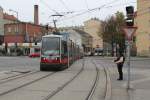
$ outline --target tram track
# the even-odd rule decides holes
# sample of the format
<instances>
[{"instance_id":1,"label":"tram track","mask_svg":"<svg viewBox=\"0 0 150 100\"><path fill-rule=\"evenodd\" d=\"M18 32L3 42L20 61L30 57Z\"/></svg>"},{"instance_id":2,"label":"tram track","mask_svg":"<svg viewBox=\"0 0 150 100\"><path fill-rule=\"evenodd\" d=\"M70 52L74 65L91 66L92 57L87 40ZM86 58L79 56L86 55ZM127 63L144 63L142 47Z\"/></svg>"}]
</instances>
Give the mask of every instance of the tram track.
<instances>
[{"instance_id":1,"label":"tram track","mask_svg":"<svg viewBox=\"0 0 150 100\"><path fill-rule=\"evenodd\" d=\"M36 81L40 81L40 83L44 84L46 83L41 79L44 79L44 77L46 81L47 79L45 78L52 79L54 78L52 77L48 77L52 75L53 77L53 74L56 72L52 72L54 73L51 73L35 80L29 82L18 86L12 89L10 89L4 92L0 93L0 97L3 98L7 97L9 98L14 95L12 95L11 94L17 93L17 91L21 91L28 88L28 86L30 87L30 85L33 86L36 84L38 84L39 82ZM72 79L68 79L70 80L64 83L62 81L63 85L58 86L57 84L55 88L57 88L53 90L55 91L53 91L48 95L42 95L43 98L39 100L47 100L56 94L60 91L66 86L74 80L84 69L84 62L83 60L82 65L83 67L75 73L74 74L76 75L71 74L73 75L72 77L74 78L69 77ZM63 71L59 73L58 71L58 74L54 75L54 77L59 77L58 78L58 80L61 74L62 74L65 75L64 72L65 74L65 71ZM66 70L66 73L66 74L69 73L71 73ZM33 88L31 88L29 89L34 90L34 86ZM8 97L8 96L9 95L11 95L12 96ZM29 93L29 95L33 95L31 94ZM23 100L26 98L22 98ZM49 90L50 92L51 90L51 89ZM75 70L76 72L76 67ZM33 84L34 82L35 84ZM0 85L1 87L1 83ZM48 89L46 90L48 91Z\"/></svg>"},{"instance_id":2,"label":"tram track","mask_svg":"<svg viewBox=\"0 0 150 100\"><path fill-rule=\"evenodd\" d=\"M28 73L23 73L16 75L8 77L1 79L0 80L0 84L1 84L14 80L25 77L29 75L34 74L40 72L40 70L38 71L32 71Z\"/></svg>"},{"instance_id":3,"label":"tram track","mask_svg":"<svg viewBox=\"0 0 150 100\"><path fill-rule=\"evenodd\" d=\"M60 73L53 75L54 74L53 72L49 73L43 72L47 75L40 74L44 76L39 77L40 76L39 73L34 73L37 75L33 75L35 76L38 75L38 77L34 78L34 80L31 80L25 83L9 89L2 92L0 90L0 97L5 100L9 100L7 99L10 98L13 100L17 100L16 99L13 94L17 94L22 100L24 100L28 98L24 98L24 95L18 95L19 91L27 91L24 93L27 93L26 95L30 96L32 98L27 99L29 100L59 100L58 98L62 96L62 93L71 92L70 89L70 87L79 85L80 84L81 86L78 88L71 89L73 94L74 93L79 92L83 93L83 95L79 94L79 96L78 100L100 100L98 99L93 99L94 96L95 98L95 94L97 91L97 87L98 89L100 84L102 84L100 85L104 84L103 86L107 88L100 88L103 92L103 89L105 89L105 97L103 94L104 99L99 99L102 100L110 100L110 94L111 94L109 85L108 84L110 80L108 74L107 69L105 69L105 67L102 63L98 63L94 62L96 60L88 59L85 63L86 58L85 58L79 63L81 64L77 65L70 67L73 68L73 69L60 72ZM38 92L39 93L44 92L44 94L39 94L37 98L38 99L33 99L31 96L35 94L31 94L27 92L31 92L30 91ZM8 81L0 84L0 87L6 84L7 87L7 83L11 84L12 81L15 81L13 84L16 82L17 78L16 79ZM105 79L100 79L103 77L105 77L106 78L106 85L105 84L105 82L103 83L102 83ZM100 71L99 66L103 67L102 71L101 69ZM73 100L77 100L77 98L72 98ZM78 66L78 69L77 71L76 68L76 67ZM27 75L28 78L24 78L27 79L30 77ZM56 82L56 85L52 85L53 83L55 84ZM41 86L40 88L36 88L39 86ZM59 83L58 84L59 81L63 81ZM79 67L79 66L83 66L81 67ZM66 96L64 95L63 95L64 97ZM91 76L86 76L89 75ZM86 83L88 84L83 84ZM68 90L69 88L69 92Z\"/></svg>"},{"instance_id":4,"label":"tram track","mask_svg":"<svg viewBox=\"0 0 150 100\"><path fill-rule=\"evenodd\" d=\"M20 76L25 74L26 73L21 73L9 76L8 74L8 77L6 72L5 75L6 73L6 78L5 76L1 78L0 77L0 81L6 80L16 77ZM9 73L10 73L10 72L9 71Z\"/></svg>"},{"instance_id":5,"label":"tram track","mask_svg":"<svg viewBox=\"0 0 150 100\"><path fill-rule=\"evenodd\" d=\"M45 78L50 76L56 73L57 72L52 72L50 73L49 73L40 77L25 83L13 88L6 90L4 90L4 91L0 93L0 96L2 96L14 91L15 91L26 86L34 83ZM3 81L0 85L4 84L5 83L5 84L12 81L9 80L5 82L4 83ZM32 74L32 75L35 74L39 73L37 72L33 73ZM19 79L17 78L13 79L11 80L14 80ZM30 75L31 75L31 74L30 73ZM20 77L19 76L19 78L20 78Z\"/></svg>"},{"instance_id":6,"label":"tram track","mask_svg":"<svg viewBox=\"0 0 150 100\"><path fill-rule=\"evenodd\" d=\"M93 74L92 77L90 77L88 81L84 82L86 81L85 80L79 81L81 78L80 78L76 80L74 80L74 79L69 81L61 87L60 87L55 91L51 92L53 93L41 100L57 100L61 98L62 98L64 97L60 94L65 94L69 88L70 87L74 86L76 85L72 85L75 84L75 82L73 82L73 84L72 84L68 84L71 83L73 80L77 82L81 82L82 86L83 85L85 84L82 84L87 82L88 84L90 81L90 84L89 84L85 87L90 86L87 89L83 88L78 89L80 90L76 89L69 92L75 93L73 92L78 91L84 91L84 95L81 96L81 95L78 96L82 98L79 99L78 97L78 100L83 100L84 97L84 100L96 100L92 98L95 96L95 91L98 92L96 91L98 87L96 86L104 84L106 85L103 86L107 88L101 88L99 88L102 89L102 90L102 91L105 91L103 96L100 98L104 98L105 99L99 99L101 100L110 100L106 98L108 98L107 90L108 92L107 86L108 88L107 83L107 75L105 74L107 74L104 68L101 71L103 71L102 77L100 74L100 70L99 69L95 62L94 61L90 61L91 59L88 61L86 62L88 62L86 66L88 66L88 67L83 69L82 71L86 71L82 73L82 78L85 77L85 75L88 75L86 74L92 71ZM106 79L102 79L105 81L106 80L106 84L104 83L101 82L100 78L102 78L104 76ZM95 67L95 70L91 69L91 66ZM68 97L67 97L64 99L63 100L67 99L67 100L70 98ZM89 62L93 63L89 65ZM75 98L71 98L74 100L75 100ZM61 92L61 93L58 92L62 91ZM90 67L90 71L89 69ZM94 74L95 72L95 76ZM103 89L106 89L104 90L103 90ZM97 98L99 97L95 97ZM98 100L100 100L98 99L96 99ZM65 95L64 96L65 98ZM53 97L55 98L52 98Z\"/></svg>"},{"instance_id":7,"label":"tram track","mask_svg":"<svg viewBox=\"0 0 150 100\"><path fill-rule=\"evenodd\" d=\"M5 78L0 78L0 82L2 80L10 79L8 78L16 77L27 73L21 73L19 71L19 74L17 74L9 76L3 77ZM4 72L4 74L5 74L13 73L15 71L12 71L8 72ZM28 73L30 72L26 72Z\"/></svg>"},{"instance_id":8,"label":"tram track","mask_svg":"<svg viewBox=\"0 0 150 100\"><path fill-rule=\"evenodd\" d=\"M84 100L91 100L93 95L94 95L94 93L96 89L99 79L99 70L97 66L94 62L94 61L91 62L95 65L96 71L96 75L95 80L91 89L86 99Z\"/></svg>"},{"instance_id":9,"label":"tram track","mask_svg":"<svg viewBox=\"0 0 150 100\"><path fill-rule=\"evenodd\" d=\"M85 90L88 92L85 92L85 96L87 93L87 97L86 95L84 99L87 100L93 100L93 96L95 93L95 89L96 91L97 85L98 85L100 80L99 81L100 77L100 72L98 66L96 65L97 64L92 61L92 65L94 65L96 74L94 79L91 80L93 80L93 84L89 87L92 87L87 90L89 91ZM41 100L51 100L51 97L52 99L53 100L54 99L55 100L56 98L55 99L53 98L52 97L56 95L56 94L62 90L67 86L68 86L68 84L72 82L74 79L73 79L69 81L61 87L59 88L57 88L59 89L55 91L47 97ZM86 70L82 69L82 71L89 72L91 72L87 69L84 69ZM79 73L81 73L81 70L78 74L78 75L77 75L73 78L77 78L75 77L79 75ZM80 83L83 85L85 84ZM60 92L63 93L63 92L64 91ZM74 98L73 100L75 100Z\"/></svg>"},{"instance_id":10,"label":"tram track","mask_svg":"<svg viewBox=\"0 0 150 100\"><path fill-rule=\"evenodd\" d=\"M78 76L79 76L79 74L83 72L84 69L85 59L84 60L83 58L82 67L76 75L68 81L62 85L62 86L58 88L50 94L48 95L43 99L41 100L49 100L50 99L55 95L62 90L69 84Z\"/></svg>"},{"instance_id":11,"label":"tram track","mask_svg":"<svg viewBox=\"0 0 150 100\"><path fill-rule=\"evenodd\" d=\"M99 64L103 67L106 77L106 85L105 98L104 100L111 100L112 91L111 88L112 90L111 83L111 79L109 75L109 73L110 73L107 65L105 63L105 67L104 64L101 62L97 63Z\"/></svg>"}]
</instances>

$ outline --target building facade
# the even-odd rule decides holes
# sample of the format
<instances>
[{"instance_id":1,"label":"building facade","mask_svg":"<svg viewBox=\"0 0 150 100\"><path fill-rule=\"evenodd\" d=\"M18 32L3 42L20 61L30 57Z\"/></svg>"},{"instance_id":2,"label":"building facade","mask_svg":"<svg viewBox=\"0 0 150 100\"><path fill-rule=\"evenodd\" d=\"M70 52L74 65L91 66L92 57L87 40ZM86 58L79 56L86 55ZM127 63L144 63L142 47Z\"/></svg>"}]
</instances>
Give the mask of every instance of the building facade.
<instances>
[{"instance_id":1,"label":"building facade","mask_svg":"<svg viewBox=\"0 0 150 100\"><path fill-rule=\"evenodd\" d=\"M0 7L0 39L1 45L3 41L4 30L3 26L4 28L3 19L3 8Z\"/></svg>"},{"instance_id":2,"label":"building facade","mask_svg":"<svg viewBox=\"0 0 150 100\"><path fill-rule=\"evenodd\" d=\"M96 19L91 19L87 21L84 22L84 31L91 35L93 38L92 48L94 49L98 47L99 48L103 48L103 39L99 36L101 33L101 21L95 18Z\"/></svg>"},{"instance_id":3,"label":"building facade","mask_svg":"<svg viewBox=\"0 0 150 100\"><path fill-rule=\"evenodd\" d=\"M82 37L82 45L85 53L92 52L92 49L93 37L89 34L82 30L76 29L73 30L75 31L81 35Z\"/></svg>"},{"instance_id":4,"label":"building facade","mask_svg":"<svg viewBox=\"0 0 150 100\"><path fill-rule=\"evenodd\" d=\"M85 53L91 52L92 50L93 37L89 34L84 31L82 27L62 27L64 28L59 28L60 31L70 32L76 34L80 34L81 36L82 45Z\"/></svg>"},{"instance_id":5,"label":"building facade","mask_svg":"<svg viewBox=\"0 0 150 100\"><path fill-rule=\"evenodd\" d=\"M4 41L4 24L15 23L17 20L17 18L12 15L10 15L6 13L3 12L3 8L1 6L0 8L0 43L1 45Z\"/></svg>"},{"instance_id":6,"label":"building facade","mask_svg":"<svg viewBox=\"0 0 150 100\"><path fill-rule=\"evenodd\" d=\"M135 24L136 24L138 28L136 32L136 39L137 55L140 56L150 56L150 0L137 0L137 14Z\"/></svg>"},{"instance_id":7,"label":"building facade","mask_svg":"<svg viewBox=\"0 0 150 100\"><path fill-rule=\"evenodd\" d=\"M27 43L38 42L40 41L42 36L46 34L44 33L47 33L47 31L45 27L45 26L36 25L31 23L19 22L20 23L16 23L6 24L4 26L4 34L5 32L4 38L4 42L7 43Z\"/></svg>"}]
</instances>

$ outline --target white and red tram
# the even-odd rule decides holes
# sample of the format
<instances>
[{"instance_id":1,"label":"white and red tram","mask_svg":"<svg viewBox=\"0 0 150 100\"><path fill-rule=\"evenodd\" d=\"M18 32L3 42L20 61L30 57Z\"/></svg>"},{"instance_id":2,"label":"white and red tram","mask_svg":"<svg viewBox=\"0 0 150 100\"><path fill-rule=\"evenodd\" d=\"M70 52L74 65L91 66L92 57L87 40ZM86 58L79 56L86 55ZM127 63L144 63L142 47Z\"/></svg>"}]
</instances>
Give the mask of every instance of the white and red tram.
<instances>
[{"instance_id":1,"label":"white and red tram","mask_svg":"<svg viewBox=\"0 0 150 100\"><path fill-rule=\"evenodd\" d=\"M43 71L43 70L56 69L60 70L68 67L75 61L81 58L83 53L83 49L82 49L81 45L77 45L71 38L68 33L60 33L60 35L54 35L54 34L43 36L42 39L41 53L40 70Z\"/></svg>"}]
</instances>

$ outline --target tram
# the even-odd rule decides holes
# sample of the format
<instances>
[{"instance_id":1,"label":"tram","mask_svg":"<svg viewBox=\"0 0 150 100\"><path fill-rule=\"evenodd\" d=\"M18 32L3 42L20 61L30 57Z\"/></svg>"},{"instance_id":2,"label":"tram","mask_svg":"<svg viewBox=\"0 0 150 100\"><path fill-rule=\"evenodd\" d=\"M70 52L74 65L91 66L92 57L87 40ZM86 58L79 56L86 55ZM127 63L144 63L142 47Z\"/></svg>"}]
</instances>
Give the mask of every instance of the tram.
<instances>
[{"instance_id":1,"label":"tram","mask_svg":"<svg viewBox=\"0 0 150 100\"><path fill-rule=\"evenodd\" d=\"M60 33L60 35L53 35L55 34L47 35L42 37L41 46L41 52L40 69L42 71L52 69L61 70L67 68L75 61L81 58L83 53L83 49L82 49L81 45L78 45L72 41L72 40L68 33Z\"/></svg>"}]
</instances>

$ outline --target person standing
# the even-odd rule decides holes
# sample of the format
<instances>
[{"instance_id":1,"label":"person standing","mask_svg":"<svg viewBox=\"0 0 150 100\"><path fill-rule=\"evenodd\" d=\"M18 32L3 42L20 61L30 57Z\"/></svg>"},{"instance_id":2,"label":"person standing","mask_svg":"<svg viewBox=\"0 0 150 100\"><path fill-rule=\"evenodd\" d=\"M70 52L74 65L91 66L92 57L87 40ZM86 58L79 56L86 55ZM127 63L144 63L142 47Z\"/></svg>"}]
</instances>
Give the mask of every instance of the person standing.
<instances>
[{"instance_id":1,"label":"person standing","mask_svg":"<svg viewBox=\"0 0 150 100\"><path fill-rule=\"evenodd\" d=\"M123 71L122 70L125 59L124 55L122 55L124 54L120 52L119 55L118 55L116 60L113 61L117 64L118 74L119 72L119 78L116 80L123 80Z\"/></svg>"}]
</instances>

